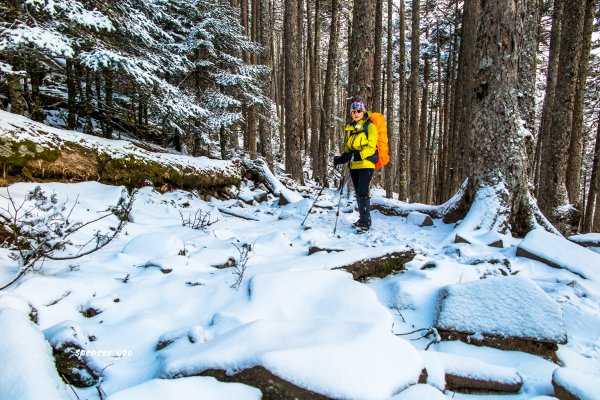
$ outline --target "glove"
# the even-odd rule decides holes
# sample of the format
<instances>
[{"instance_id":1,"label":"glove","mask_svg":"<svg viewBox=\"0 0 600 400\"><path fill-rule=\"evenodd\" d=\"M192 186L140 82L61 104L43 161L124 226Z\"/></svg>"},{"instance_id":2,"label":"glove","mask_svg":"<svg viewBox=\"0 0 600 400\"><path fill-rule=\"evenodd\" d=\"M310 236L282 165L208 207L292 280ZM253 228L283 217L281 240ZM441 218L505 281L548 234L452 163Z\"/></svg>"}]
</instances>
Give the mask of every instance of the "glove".
<instances>
[{"instance_id":1,"label":"glove","mask_svg":"<svg viewBox=\"0 0 600 400\"><path fill-rule=\"evenodd\" d=\"M347 163L351 160L352 156L351 153L347 152L345 152L338 156L334 156L334 161L333 159L334 166Z\"/></svg>"}]
</instances>

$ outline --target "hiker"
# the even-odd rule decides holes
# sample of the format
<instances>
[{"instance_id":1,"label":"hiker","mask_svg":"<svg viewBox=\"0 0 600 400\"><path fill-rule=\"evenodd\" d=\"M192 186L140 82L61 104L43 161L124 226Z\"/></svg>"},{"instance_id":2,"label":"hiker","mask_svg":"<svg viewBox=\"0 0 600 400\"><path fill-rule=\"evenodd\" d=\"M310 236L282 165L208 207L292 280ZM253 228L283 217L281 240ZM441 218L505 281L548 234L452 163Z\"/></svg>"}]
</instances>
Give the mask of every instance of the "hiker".
<instances>
[{"instance_id":1,"label":"hiker","mask_svg":"<svg viewBox=\"0 0 600 400\"><path fill-rule=\"evenodd\" d=\"M369 230L371 224L369 188L376 164L379 159L379 153L377 152L378 134L378 130L374 123L370 123L369 118L369 114L363 101L359 100L355 100L350 107L350 117L345 128L345 133L344 152L340 155L334 157L334 166L350 162L350 174L356 195L360 219L352 225L363 231ZM365 126L368 128L365 133Z\"/></svg>"}]
</instances>

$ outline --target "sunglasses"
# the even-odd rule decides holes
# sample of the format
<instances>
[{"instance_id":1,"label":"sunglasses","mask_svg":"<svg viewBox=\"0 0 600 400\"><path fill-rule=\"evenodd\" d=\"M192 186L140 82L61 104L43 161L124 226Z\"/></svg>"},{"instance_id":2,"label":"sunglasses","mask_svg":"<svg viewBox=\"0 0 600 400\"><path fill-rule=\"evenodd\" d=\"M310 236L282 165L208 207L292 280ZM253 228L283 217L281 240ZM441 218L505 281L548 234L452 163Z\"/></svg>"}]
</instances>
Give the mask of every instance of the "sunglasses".
<instances>
[{"instance_id":1,"label":"sunglasses","mask_svg":"<svg viewBox=\"0 0 600 400\"><path fill-rule=\"evenodd\" d=\"M353 114L357 114L362 113L365 111L361 110L354 110L350 112Z\"/></svg>"}]
</instances>

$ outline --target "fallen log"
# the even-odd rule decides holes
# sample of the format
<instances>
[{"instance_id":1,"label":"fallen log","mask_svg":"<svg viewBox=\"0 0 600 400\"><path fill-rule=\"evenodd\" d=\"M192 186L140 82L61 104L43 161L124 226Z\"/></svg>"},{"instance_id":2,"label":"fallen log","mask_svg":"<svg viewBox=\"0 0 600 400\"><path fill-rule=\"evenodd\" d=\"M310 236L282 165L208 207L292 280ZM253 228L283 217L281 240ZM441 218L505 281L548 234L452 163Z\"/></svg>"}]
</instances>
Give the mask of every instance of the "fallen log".
<instances>
[{"instance_id":1,"label":"fallen log","mask_svg":"<svg viewBox=\"0 0 600 400\"><path fill-rule=\"evenodd\" d=\"M398 252L391 252L377 257L361 260L348 265L335 268L333 269L342 269L350 272L355 280L365 280L372 277L382 278L391 274L396 273L405 269L405 264L413 259L416 254L413 248Z\"/></svg>"}]
</instances>

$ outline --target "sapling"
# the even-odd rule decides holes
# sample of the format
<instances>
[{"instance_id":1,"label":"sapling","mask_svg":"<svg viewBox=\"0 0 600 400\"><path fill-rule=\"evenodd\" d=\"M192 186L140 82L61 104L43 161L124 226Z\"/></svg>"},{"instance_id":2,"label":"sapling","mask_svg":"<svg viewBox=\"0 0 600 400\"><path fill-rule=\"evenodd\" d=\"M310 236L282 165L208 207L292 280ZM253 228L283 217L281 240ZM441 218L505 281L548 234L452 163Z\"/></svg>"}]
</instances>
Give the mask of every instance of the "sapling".
<instances>
[{"instance_id":1,"label":"sapling","mask_svg":"<svg viewBox=\"0 0 600 400\"><path fill-rule=\"evenodd\" d=\"M233 269L233 274L237 276L236 281L231 287L237 289L238 289L244 277L245 272L247 267L247 263L249 258L249 254L252 250L252 245L248 243L245 243L240 246L233 244L237 249L240 256L236 259L233 259L232 265Z\"/></svg>"},{"instance_id":2,"label":"sapling","mask_svg":"<svg viewBox=\"0 0 600 400\"><path fill-rule=\"evenodd\" d=\"M24 197L22 202L18 205L7 188L7 196L1 195L7 202L6 207L0 207L0 246L13 250L11 258L18 263L18 272L14 279L0 287L0 291L10 286L31 270L40 270L45 260L67 260L79 258L92 253L102 248L112 241L122 230L128 220L134 199L134 193L127 199L125 191L115 206L111 207L102 216L87 222L76 221L71 218L78 199L68 210L66 202L60 203L55 192L48 197L38 185ZM82 244L74 244L71 236L83 228L114 214L119 221L116 227L111 228L109 233L98 230ZM69 246L78 245L79 249L75 254L57 255Z\"/></svg>"}]
</instances>

